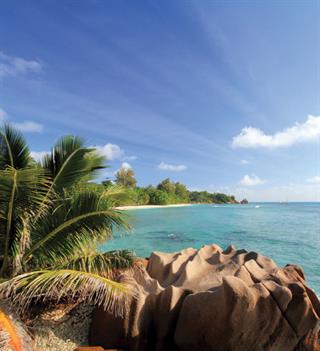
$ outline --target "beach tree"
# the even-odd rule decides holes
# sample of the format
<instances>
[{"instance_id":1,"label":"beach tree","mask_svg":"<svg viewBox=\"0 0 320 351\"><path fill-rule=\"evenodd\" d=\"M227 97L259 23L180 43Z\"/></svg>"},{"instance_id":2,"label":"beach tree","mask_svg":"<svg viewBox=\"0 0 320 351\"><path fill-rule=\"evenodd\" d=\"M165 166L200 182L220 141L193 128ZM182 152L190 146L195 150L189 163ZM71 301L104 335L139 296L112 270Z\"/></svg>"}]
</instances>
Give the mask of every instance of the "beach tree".
<instances>
[{"instance_id":1,"label":"beach tree","mask_svg":"<svg viewBox=\"0 0 320 351\"><path fill-rule=\"evenodd\" d=\"M175 193L177 197L180 201L183 201L188 202L190 200L189 197L189 193L185 185L179 182L176 182L175 185Z\"/></svg>"},{"instance_id":2,"label":"beach tree","mask_svg":"<svg viewBox=\"0 0 320 351\"><path fill-rule=\"evenodd\" d=\"M57 141L51 151L38 162L32 159L29 148L22 134L10 125L6 124L0 129L0 282L0 297L10 299L16 303L18 308L24 309L31 301L42 299L60 300L68 297L82 301L93 302L108 309L113 306L122 307L113 303L130 291L127 286L113 280L115 270L131 267L133 260L132 254L126 251L99 252L96 247L102 242L110 238L115 226L128 227L123 214L113 209L114 199L123 194L123 188L109 187L97 190L95 185L89 182L94 178L97 171L104 167L105 160L91 148L86 147L82 139L71 135L63 137Z\"/></svg>"},{"instance_id":3,"label":"beach tree","mask_svg":"<svg viewBox=\"0 0 320 351\"><path fill-rule=\"evenodd\" d=\"M158 189L167 193L171 195L174 195L175 193L176 187L175 183L170 180L170 178L166 178L158 184L157 189Z\"/></svg>"},{"instance_id":4,"label":"beach tree","mask_svg":"<svg viewBox=\"0 0 320 351\"><path fill-rule=\"evenodd\" d=\"M135 177L135 173L133 169L130 167L125 167L123 166L117 171L116 176L116 183L119 185L129 188L135 188L137 183L137 181Z\"/></svg>"},{"instance_id":5,"label":"beach tree","mask_svg":"<svg viewBox=\"0 0 320 351\"><path fill-rule=\"evenodd\" d=\"M150 198L146 189L144 188L137 188L136 193L137 191L137 201L138 205L147 205L149 202Z\"/></svg>"},{"instance_id":6,"label":"beach tree","mask_svg":"<svg viewBox=\"0 0 320 351\"><path fill-rule=\"evenodd\" d=\"M149 189L148 196L149 194L149 203L152 205L167 205L169 202L169 194L164 191L156 189L154 190Z\"/></svg>"}]
</instances>

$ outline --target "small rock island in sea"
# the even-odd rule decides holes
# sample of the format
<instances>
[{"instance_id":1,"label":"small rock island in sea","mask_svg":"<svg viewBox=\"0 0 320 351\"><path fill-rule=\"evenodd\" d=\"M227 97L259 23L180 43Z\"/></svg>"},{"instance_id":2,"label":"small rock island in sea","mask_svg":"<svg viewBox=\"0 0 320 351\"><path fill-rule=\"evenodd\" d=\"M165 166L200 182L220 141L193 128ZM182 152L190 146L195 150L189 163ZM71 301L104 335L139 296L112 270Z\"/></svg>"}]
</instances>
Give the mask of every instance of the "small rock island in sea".
<instances>
[{"instance_id":1,"label":"small rock island in sea","mask_svg":"<svg viewBox=\"0 0 320 351\"><path fill-rule=\"evenodd\" d=\"M172 350L182 351L280 351L319 350L320 304L318 297L306 284L303 272L299 267L292 265L280 268L270 259L257 253L238 250L231 246L223 251L218 245L208 245L198 250L190 248L176 253L166 253L154 252L145 266L139 266L124 278L132 278L137 291L137 297L131 300L127 311L123 317L116 317L100 308L94 311L90 335L91 343L105 348L120 349L131 351L145 351L149 350L164 351Z\"/></svg>"}]
</instances>

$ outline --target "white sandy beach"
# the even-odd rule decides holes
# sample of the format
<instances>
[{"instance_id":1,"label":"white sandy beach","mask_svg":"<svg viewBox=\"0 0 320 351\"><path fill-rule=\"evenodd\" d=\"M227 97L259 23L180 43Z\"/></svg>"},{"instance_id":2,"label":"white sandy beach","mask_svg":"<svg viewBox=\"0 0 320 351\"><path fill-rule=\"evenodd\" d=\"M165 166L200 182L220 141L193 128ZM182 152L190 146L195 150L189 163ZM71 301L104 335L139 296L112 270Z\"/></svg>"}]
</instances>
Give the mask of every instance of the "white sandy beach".
<instances>
[{"instance_id":1,"label":"white sandy beach","mask_svg":"<svg viewBox=\"0 0 320 351\"><path fill-rule=\"evenodd\" d=\"M161 205L143 205L125 206L119 206L114 209L118 210L128 210L145 209L160 208L175 207L179 207L192 206L192 204L188 203L184 204L179 204Z\"/></svg>"}]
</instances>

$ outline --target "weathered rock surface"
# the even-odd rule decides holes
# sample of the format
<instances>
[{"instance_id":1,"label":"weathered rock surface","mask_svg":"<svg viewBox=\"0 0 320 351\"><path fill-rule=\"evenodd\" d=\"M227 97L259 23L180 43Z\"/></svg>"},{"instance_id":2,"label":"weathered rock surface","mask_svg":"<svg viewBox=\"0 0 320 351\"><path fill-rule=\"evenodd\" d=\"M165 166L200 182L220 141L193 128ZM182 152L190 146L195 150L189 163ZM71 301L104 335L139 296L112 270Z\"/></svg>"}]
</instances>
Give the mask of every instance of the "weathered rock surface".
<instances>
[{"instance_id":1,"label":"weathered rock surface","mask_svg":"<svg viewBox=\"0 0 320 351\"><path fill-rule=\"evenodd\" d=\"M130 308L122 319L100 309L94 313L90 337L92 344L110 348L120 348L131 351L144 351L148 350L163 351L173 350L186 351L195 350L206 351L278 351L319 350L320 303L314 292L306 286L304 274L298 266L289 265L281 269L270 259L256 253L230 247L224 251L216 245L208 245L199 250L188 249L172 254L155 252L150 257L147 268L140 267L132 272L138 292L138 298L131 301Z\"/></svg>"}]
</instances>

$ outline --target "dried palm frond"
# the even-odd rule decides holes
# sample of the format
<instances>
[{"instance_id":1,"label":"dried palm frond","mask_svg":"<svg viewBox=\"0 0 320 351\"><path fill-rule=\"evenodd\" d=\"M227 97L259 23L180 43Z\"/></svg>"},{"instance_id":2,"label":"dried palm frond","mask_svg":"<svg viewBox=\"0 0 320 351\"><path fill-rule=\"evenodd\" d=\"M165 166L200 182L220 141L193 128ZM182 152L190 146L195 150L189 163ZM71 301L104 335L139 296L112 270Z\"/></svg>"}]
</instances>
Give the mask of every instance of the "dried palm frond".
<instances>
[{"instance_id":1,"label":"dried palm frond","mask_svg":"<svg viewBox=\"0 0 320 351\"><path fill-rule=\"evenodd\" d=\"M75 256L67 257L56 263L55 267L58 269L69 269L88 272L95 273L108 277L112 276L112 273L124 270L128 270L133 266L135 258L134 254L130 251L127 250L113 251L101 253L93 251L86 252L86 249L81 252L79 252L74 255Z\"/></svg>"},{"instance_id":2,"label":"dried palm frond","mask_svg":"<svg viewBox=\"0 0 320 351\"><path fill-rule=\"evenodd\" d=\"M1 284L0 285L0 297L9 299L19 313L23 313L32 303L42 302L54 300L57 303L64 299L75 302L91 303L95 305L100 306L116 315L122 315L126 307L126 301L130 296L134 296L134 289L124 282L120 283L94 273L79 271L68 269L62 269L60 270L46 270L36 271L19 275Z\"/></svg>"}]
</instances>

